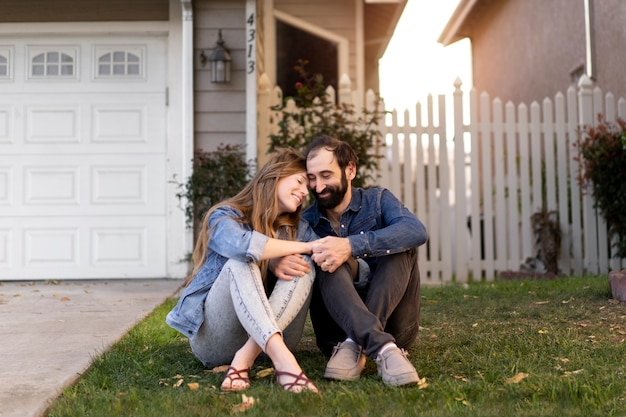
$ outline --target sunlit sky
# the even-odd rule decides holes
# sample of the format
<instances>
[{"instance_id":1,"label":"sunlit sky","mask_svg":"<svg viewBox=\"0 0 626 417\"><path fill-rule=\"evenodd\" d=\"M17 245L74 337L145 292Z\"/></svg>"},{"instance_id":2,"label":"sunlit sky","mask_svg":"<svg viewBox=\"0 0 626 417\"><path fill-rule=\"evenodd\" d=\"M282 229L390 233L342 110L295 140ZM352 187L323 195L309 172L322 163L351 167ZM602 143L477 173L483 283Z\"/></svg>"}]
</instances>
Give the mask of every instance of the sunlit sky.
<instances>
[{"instance_id":1,"label":"sunlit sky","mask_svg":"<svg viewBox=\"0 0 626 417\"><path fill-rule=\"evenodd\" d=\"M417 101L424 103L427 95L449 94L453 92L455 79L459 77L463 84L461 88L465 93L471 86L470 41L466 39L446 47L436 42L438 38L459 1L460 0L408 0L392 39L379 65L380 75L380 89L388 110L393 109L403 110L407 108L414 109Z\"/></svg>"}]
</instances>

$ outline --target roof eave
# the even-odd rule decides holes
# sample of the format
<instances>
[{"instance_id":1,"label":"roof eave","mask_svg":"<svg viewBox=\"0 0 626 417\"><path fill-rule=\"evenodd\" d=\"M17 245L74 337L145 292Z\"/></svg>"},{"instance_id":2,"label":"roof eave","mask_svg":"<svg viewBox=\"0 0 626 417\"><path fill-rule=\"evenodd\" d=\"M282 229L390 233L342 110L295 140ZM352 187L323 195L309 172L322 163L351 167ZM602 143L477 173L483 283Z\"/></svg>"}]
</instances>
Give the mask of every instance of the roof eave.
<instances>
[{"instance_id":1,"label":"roof eave","mask_svg":"<svg viewBox=\"0 0 626 417\"><path fill-rule=\"evenodd\" d=\"M464 34L468 17L479 0L460 0L460 1L439 37L437 41L445 46L447 46L468 36Z\"/></svg>"}]
</instances>

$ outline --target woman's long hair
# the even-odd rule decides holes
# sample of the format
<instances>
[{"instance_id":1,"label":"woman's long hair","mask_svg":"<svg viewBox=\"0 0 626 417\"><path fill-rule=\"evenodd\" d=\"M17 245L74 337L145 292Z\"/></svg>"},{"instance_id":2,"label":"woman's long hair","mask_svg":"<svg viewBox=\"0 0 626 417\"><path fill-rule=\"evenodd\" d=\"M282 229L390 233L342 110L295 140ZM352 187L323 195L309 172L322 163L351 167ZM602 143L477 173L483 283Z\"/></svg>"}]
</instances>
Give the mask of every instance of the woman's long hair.
<instances>
[{"instance_id":1,"label":"woman's long hair","mask_svg":"<svg viewBox=\"0 0 626 417\"><path fill-rule=\"evenodd\" d=\"M291 240L295 240L302 207L301 205L294 213L280 213L278 207L277 186L280 179L302 172L306 172L306 162L303 156L295 150L289 149L284 149L274 156L258 171L247 185L235 196L216 204L204 215L199 235L192 255L193 269L185 284L189 284L204 264L211 234L211 230L207 230L209 217L218 207L231 206L242 212L242 216L234 220L244 224L249 225L252 229L269 237ZM260 262L261 271L264 281L267 273L267 260Z\"/></svg>"}]
</instances>

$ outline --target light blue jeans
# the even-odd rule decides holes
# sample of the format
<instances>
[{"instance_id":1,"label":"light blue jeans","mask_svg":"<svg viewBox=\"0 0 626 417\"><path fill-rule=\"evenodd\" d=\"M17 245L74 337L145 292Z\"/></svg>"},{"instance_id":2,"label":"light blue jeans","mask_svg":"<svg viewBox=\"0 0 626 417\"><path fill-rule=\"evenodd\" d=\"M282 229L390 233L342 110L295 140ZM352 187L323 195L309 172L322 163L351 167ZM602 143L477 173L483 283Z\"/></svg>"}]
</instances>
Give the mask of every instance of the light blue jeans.
<instances>
[{"instance_id":1,"label":"light blue jeans","mask_svg":"<svg viewBox=\"0 0 626 417\"><path fill-rule=\"evenodd\" d=\"M191 349L197 358L208 368L232 363L235 354L251 336L265 352L267 340L276 333L282 334L287 346L293 350L301 337L309 306L312 286L315 276L315 268L311 264L311 272L301 277L297 277L290 281L278 280L269 297L266 295L258 265L230 259L225 265L208 293L205 303L205 319L195 337L190 340Z\"/></svg>"}]
</instances>

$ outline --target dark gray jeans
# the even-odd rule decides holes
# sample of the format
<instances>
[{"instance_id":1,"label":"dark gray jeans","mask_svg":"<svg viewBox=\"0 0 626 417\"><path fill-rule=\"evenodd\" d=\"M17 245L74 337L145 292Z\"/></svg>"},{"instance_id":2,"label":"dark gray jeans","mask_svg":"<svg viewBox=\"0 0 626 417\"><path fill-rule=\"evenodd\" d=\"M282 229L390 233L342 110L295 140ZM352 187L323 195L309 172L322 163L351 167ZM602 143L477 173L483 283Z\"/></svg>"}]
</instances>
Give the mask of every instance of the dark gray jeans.
<instances>
[{"instance_id":1,"label":"dark gray jeans","mask_svg":"<svg viewBox=\"0 0 626 417\"><path fill-rule=\"evenodd\" d=\"M317 268L310 311L317 344L324 354L330 355L334 346L349 337L363 347L367 355L374 358L379 349L388 342L395 342L400 348L408 348L414 343L419 329L420 309L420 278L417 260L417 250L413 249L402 253L378 257L376 269L372 271L367 286L353 282L349 267L345 264L332 274Z\"/></svg>"}]
</instances>

